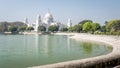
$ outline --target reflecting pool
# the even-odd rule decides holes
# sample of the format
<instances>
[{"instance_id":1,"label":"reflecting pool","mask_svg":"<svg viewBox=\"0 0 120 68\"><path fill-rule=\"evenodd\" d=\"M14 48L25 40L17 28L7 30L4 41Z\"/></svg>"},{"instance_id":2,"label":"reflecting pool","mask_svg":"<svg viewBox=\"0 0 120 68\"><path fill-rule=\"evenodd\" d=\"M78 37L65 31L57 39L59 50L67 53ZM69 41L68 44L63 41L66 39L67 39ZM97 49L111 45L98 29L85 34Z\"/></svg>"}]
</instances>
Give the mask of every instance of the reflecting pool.
<instances>
[{"instance_id":1,"label":"reflecting pool","mask_svg":"<svg viewBox=\"0 0 120 68\"><path fill-rule=\"evenodd\" d=\"M74 60L87 58L101 55L110 53L112 50L112 48L104 45L107 45L105 44L95 43L91 42L87 42L77 41L73 39L70 39L69 36L51 35L0 35L0 68L25 68L33 66L43 65L55 63L60 62Z\"/></svg>"}]
</instances>

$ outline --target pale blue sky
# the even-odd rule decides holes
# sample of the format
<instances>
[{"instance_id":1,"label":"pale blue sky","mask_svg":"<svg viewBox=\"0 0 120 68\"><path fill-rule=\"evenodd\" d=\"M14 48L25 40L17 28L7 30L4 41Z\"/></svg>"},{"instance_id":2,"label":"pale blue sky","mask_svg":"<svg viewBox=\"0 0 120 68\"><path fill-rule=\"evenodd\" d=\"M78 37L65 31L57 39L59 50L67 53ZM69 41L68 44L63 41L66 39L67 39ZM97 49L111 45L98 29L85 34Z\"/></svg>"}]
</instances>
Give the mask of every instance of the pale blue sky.
<instances>
[{"instance_id":1,"label":"pale blue sky","mask_svg":"<svg viewBox=\"0 0 120 68\"><path fill-rule=\"evenodd\" d=\"M48 10L49 8L51 12L52 13L55 20L58 21L59 21L66 24L67 23L67 19L70 18L71 18L73 23L75 24L85 19L89 19L102 24L106 21L114 19L120 19L120 0L0 0L0 21L23 21L25 17L27 17L29 21L30 22L34 22L36 18L37 14L40 14L42 18L43 18L43 17Z\"/></svg>"}]
</instances>

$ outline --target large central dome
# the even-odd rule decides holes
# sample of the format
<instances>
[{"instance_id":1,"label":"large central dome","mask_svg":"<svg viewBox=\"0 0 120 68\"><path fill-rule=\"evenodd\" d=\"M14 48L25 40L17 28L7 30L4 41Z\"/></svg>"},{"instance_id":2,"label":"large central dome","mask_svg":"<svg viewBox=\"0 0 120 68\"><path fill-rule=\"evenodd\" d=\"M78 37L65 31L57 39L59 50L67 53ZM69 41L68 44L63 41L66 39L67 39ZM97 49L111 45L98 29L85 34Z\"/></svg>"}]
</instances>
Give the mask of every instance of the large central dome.
<instances>
[{"instance_id":1,"label":"large central dome","mask_svg":"<svg viewBox=\"0 0 120 68\"><path fill-rule=\"evenodd\" d=\"M43 21L45 24L49 24L53 22L53 17L51 13L49 12L45 14Z\"/></svg>"}]
</instances>

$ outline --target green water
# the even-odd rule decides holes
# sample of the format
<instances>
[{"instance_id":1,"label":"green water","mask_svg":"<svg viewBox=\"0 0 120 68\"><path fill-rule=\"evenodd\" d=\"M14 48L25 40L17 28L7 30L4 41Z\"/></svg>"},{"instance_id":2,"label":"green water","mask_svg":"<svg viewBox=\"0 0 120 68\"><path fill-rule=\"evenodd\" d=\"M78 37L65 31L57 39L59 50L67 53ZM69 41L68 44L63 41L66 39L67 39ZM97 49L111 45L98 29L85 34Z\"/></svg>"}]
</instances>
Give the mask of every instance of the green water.
<instances>
[{"instance_id":1,"label":"green water","mask_svg":"<svg viewBox=\"0 0 120 68\"><path fill-rule=\"evenodd\" d=\"M24 68L34 66L50 64L60 62L74 60L86 58L90 57L97 56L109 53L112 51L112 48L105 46L105 44L86 42L77 41L73 39L69 39L68 36L64 36L50 35L0 35L0 68Z\"/></svg>"}]
</instances>

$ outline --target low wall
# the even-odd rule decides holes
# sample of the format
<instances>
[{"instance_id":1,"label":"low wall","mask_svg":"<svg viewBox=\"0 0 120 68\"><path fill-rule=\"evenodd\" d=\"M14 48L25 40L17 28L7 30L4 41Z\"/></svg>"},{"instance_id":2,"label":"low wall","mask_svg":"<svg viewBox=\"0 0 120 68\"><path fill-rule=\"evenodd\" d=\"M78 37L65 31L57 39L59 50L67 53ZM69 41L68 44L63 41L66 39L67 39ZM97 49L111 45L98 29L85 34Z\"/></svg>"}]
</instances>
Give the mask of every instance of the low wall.
<instances>
[{"instance_id":1,"label":"low wall","mask_svg":"<svg viewBox=\"0 0 120 68\"><path fill-rule=\"evenodd\" d=\"M85 40L90 41L95 41L103 43L106 43L113 47L113 51L109 54L96 57L95 57L84 59L71 61L58 63L47 65L40 66L30 67L28 68L111 68L115 66L120 64L120 37L114 36L110 36L96 35L79 34L75 34L75 36L71 37L73 39L87 41Z\"/></svg>"}]
</instances>

